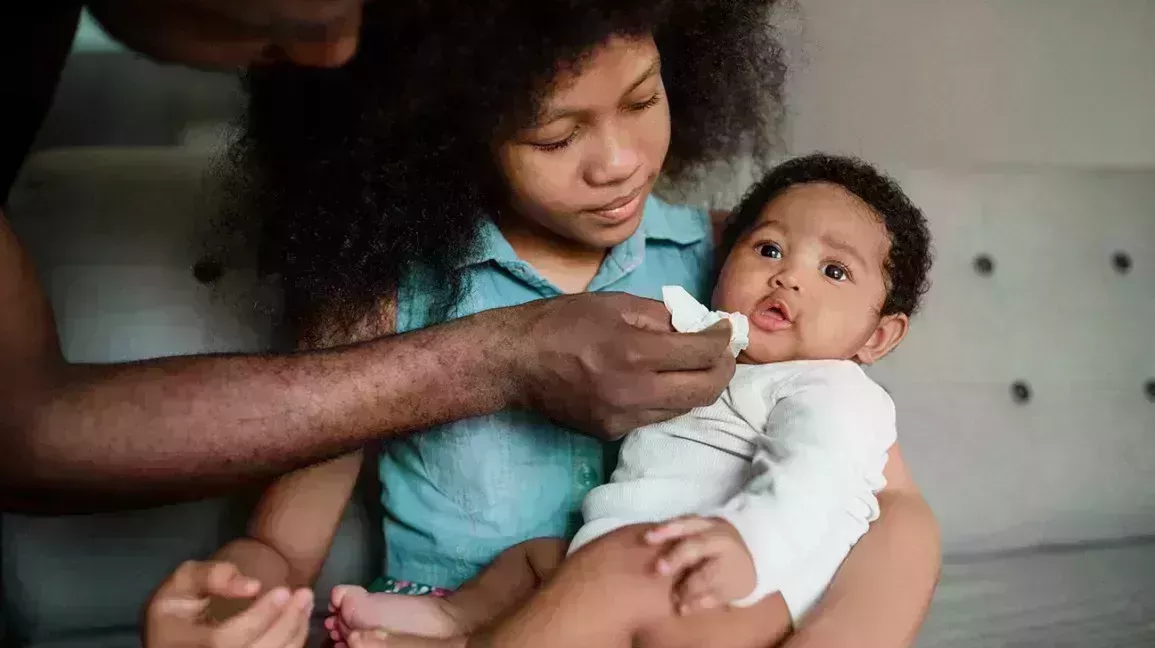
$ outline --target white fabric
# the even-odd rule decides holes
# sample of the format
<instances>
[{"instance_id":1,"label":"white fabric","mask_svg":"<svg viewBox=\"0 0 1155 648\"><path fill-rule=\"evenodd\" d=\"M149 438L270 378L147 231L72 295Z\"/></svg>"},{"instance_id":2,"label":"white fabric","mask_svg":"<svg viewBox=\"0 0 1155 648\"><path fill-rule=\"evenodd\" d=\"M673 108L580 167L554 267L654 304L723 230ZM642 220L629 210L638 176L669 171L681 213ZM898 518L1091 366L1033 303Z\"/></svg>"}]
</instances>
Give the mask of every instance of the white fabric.
<instances>
[{"instance_id":1,"label":"white fabric","mask_svg":"<svg viewBox=\"0 0 1155 648\"><path fill-rule=\"evenodd\" d=\"M625 439L612 481L591 491L582 505L586 523L571 542L570 553L599 536L629 524L660 521L687 514L722 517L739 531L754 559L757 584L752 593L730 604L746 607L775 592L781 592L793 618L797 623L821 596L850 549L880 514L875 494L885 486L883 475L888 450L896 440L895 411L891 398L852 361L812 360L759 365L739 365L730 385L717 402L673 420L637 429Z\"/></svg>"},{"instance_id":2,"label":"white fabric","mask_svg":"<svg viewBox=\"0 0 1155 648\"><path fill-rule=\"evenodd\" d=\"M740 313L728 313L720 311L711 311L699 302L683 288L679 286L665 286L662 290L664 304L671 313L672 325L678 332L689 333L699 332L712 326L723 319L729 319L732 328L730 347L731 352L736 358L749 344L749 323L747 317Z\"/></svg>"}]
</instances>

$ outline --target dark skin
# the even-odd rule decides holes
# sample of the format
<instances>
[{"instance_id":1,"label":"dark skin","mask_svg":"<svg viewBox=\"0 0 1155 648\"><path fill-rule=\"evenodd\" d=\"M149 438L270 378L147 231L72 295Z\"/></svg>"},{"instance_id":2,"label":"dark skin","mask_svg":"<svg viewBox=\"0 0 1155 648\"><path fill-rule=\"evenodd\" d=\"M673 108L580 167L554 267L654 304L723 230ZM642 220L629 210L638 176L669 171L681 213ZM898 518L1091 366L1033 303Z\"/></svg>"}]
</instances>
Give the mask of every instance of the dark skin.
<instances>
[{"instance_id":1,"label":"dark skin","mask_svg":"<svg viewBox=\"0 0 1155 648\"><path fill-rule=\"evenodd\" d=\"M353 451L367 443L445 422L508 408L532 409L600 438L613 439L642 424L667 419L716 399L733 374L726 325L695 336L674 333L661 303L625 295L585 294L484 313L420 331L327 350L280 355L192 356L113 365L81 365L67 362L61 351L53 315L28 255L0 212L0 510L39 514L101 511L162 504L212 495ZM243 66L278 56L303 65L341 65L355 52L360 0L118 0L93 3L92 13L122 44L160 60L204 67ZM0 24L28 35L17 48L6 38L0 68L26 82L5 86L4 104L18 107L16 120L3 123L0 188L6 193L49 104L76 25L78 9L53 7L26 14L12 2L0 4Z\"/></svg>"}]
</instances>

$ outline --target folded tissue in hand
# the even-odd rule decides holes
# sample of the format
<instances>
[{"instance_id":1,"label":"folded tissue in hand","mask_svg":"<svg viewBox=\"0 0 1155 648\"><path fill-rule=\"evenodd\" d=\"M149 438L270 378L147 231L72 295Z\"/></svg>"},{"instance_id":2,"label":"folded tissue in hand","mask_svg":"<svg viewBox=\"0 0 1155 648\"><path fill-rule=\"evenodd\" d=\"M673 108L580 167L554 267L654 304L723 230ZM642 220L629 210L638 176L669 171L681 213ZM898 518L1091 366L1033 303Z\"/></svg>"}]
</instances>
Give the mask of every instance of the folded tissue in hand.
<instances>
[{"instance_id":1,"label":"folded tissue in hand","mask_svg":"<svg viewBox=\"0 0 1155 648\"><path fill-rule=\"evenodd\" d=\"M732 331L730 345L731 353L736 357L749 345L749 323L745 314L711 311L680 286L665 286L662 290L664 304L671 314L673 327L679 332L690 333L701 331L724 319L730 320Z\"/></svg>"}]
</instances>

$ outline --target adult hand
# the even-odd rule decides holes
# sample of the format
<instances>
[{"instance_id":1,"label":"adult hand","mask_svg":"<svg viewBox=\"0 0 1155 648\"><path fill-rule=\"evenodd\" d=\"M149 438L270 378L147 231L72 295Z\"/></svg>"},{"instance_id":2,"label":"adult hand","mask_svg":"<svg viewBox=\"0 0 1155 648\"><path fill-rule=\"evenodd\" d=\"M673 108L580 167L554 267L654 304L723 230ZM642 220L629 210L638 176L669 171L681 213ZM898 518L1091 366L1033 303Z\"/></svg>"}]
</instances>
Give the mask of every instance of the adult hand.
<instances>
[{"instance_id":1,"label":"adult hand","mask_svg":"<svg viewBox=\"0 0 1155 648\"><path fill-rule=\"evenodd\" d=\"M301 648L307 640L309 626L308 622L313 605L312 591L303 588L292 594L284 587L275 588L261 596L246 610L222 622L214 621L207 612L212 598L237 599L253 598L260 590L260 584L255 580L241 576L235 566L229 563L189 561L183 564L155 591L146 608L143 629L143 645L148 648L204 647L209 648Z\"/></svg>"},{"instance_id":2,"label":"adult hand","mask_svg":"<svg viewBox=\"0 0 1155 648\"><path fill-rule=\"evenodd\" d=\"M734 373L735 361L728 349L731 332L729 322L722 322L705 331L692 334L675 333L663 303L624 294L588 293L530 303L504 312L504 329L513 336L505 341L513 352L517 391L512 400L515 406L529 407L563 423L605 439L615 439L640 426L668 419L717 400Z\"/></svg>"}]
</instances>

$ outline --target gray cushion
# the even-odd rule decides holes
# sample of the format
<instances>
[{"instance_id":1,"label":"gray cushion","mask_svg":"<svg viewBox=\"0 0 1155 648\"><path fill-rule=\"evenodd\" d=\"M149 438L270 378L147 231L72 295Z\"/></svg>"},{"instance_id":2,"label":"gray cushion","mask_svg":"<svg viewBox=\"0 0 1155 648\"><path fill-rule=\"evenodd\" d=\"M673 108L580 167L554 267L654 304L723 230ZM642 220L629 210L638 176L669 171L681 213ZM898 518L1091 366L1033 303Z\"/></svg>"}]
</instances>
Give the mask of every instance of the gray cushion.
<instances>
[{"instance_id":1,"label":"gray cushion","mask_svg":"<svg viewBox=\"0 0 1155 648\"><path fill-rule=\"evenodd\" d=\"M944 565L942 580L929 616L916 648L1137 648L1155 645L1155 541L1126 544L1009 553L1001 556L958 558Z\"/></svg>"}]
</instances>

